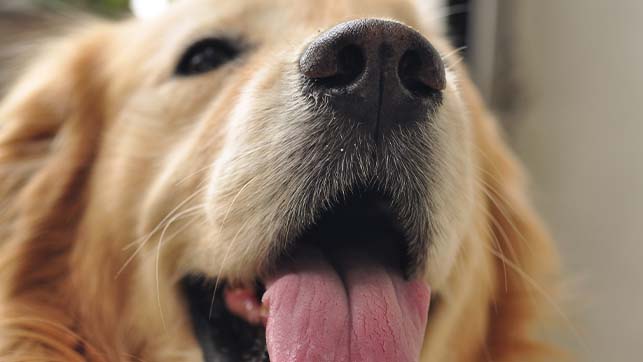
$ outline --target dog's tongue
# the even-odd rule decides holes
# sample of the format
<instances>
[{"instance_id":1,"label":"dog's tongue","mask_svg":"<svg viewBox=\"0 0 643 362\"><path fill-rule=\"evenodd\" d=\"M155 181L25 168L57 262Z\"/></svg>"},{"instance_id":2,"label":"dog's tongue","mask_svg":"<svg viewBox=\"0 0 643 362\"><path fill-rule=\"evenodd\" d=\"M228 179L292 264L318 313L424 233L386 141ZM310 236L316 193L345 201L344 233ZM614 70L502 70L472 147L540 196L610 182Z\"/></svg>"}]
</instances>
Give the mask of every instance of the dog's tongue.
<instances>
[{"instance_id":1,"label":"dog's tongue","mask_svg":"<svg viewBox=\"0 0 643 362\"><path fill-rule=\"evenodd\" d=\"M382 262L363 257L348 252L333 258L333 265L320 250L312 248L306 250L274 278L267 281L267 289L262 301L270 309L265 333L271 362L364 362L414 362L418 361L426 325L430 296L429 286L420 281L406 281L398 271Z\"/></svg>"}]
</instances>

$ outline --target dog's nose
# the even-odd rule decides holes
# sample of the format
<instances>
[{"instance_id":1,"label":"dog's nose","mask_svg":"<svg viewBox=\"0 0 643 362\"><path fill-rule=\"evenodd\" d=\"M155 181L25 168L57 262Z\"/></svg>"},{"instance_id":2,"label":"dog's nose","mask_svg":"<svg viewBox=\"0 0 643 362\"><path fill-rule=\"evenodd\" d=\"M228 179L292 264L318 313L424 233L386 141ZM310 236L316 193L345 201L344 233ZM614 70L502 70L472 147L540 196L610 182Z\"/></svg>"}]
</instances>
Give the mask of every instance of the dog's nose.
<instances>
[{"instance_id":1,"label":"dog's nose","mask_svg":"<svg viewBox=\"0 0 643 362\"><path fill-rule=\"evenodd\" d=\"M444 64L439 53L424 36L407 26L396 22L377 19L365 19L346 22L332 28L319 36L306 49L300 59L300 70L304 77L311 81L307 91L320 91L330 95L329 100L334 109L341 116L371 125L376 124L379 129L421 121L427 118L429 113L441 100L446 83Z\"/></svg>"}]
</instances>

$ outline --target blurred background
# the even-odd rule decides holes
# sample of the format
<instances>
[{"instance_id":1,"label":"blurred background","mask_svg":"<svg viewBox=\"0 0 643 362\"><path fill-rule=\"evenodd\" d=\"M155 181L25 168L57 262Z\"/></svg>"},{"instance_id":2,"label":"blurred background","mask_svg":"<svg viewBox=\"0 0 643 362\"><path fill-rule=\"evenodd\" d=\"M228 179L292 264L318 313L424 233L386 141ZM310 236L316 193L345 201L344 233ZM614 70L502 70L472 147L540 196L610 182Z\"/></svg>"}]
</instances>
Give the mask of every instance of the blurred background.
<instances>
[{"instance_id":1,"label":"blurred background","mask_svg":"<svg viewBox=\"0 0 643 362\"><path fill-rule=\"evenodd\" d=\"M562 253L567 283L573 292L565 307L567 316L575 326L575 331L567 331L560 341L579 353L578 361L642 361L637 351L643 341L643 146L643 49L639 44L643 28L643 1L639 0L450 0L448 10L449 34L462 53L486 99L501 120L512 145L530 172L533 194L537 206L550 226ZM128 10L128 0L0 0L0 88L12 75L11 68L2 65L9 59L18 57L38 34L50 34L52 23L64 21L59 15L71 9L83 9L110 17L125 16Z\"/></svg>"},{"instance_id":2,"label":"blurred background","mask_svg":"<svg viewBox=\"0 0 643 362\"><path fill-rule=\"evenodd\" d=\"M643 141L643 48L636 46L643 31L643 1L637 0L501 0L485 1L473 0L468 15L468 60L476 80L490 103L503 121L512 145L530 172L534 199L558 242L569 284L576 291L566 310L577 327L582 343L572 338L567 343L580 353L579 361L642 361L640 350L643 339Z\"/></svg>"}]
</instances>

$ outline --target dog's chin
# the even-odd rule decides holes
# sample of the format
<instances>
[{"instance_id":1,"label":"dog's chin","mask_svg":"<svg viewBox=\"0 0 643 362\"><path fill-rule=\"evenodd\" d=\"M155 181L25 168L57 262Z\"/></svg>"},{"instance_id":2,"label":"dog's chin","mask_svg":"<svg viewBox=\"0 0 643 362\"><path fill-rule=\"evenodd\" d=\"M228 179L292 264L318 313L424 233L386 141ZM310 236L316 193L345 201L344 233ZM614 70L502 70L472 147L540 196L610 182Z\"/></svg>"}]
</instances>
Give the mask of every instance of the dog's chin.
<instances>
[{"instance_id":1,"label":"dog's chin","mask_svg":"<svg viewBox=\"0 0 643 362\"><path fill-rule=\"evenodd\" d=\"M253 285L237 285L225 280L210 279L200 275L189 275L183 279L182 286L190 311L196 336L207 361L269 361L268 351L271 343L289 343L282 337L274 337L280 333L278 323L269 318L282 318L270 310L276 304L284 305L281 295L293 292L292 279L296 274L297 283L320 283L317 292L333 293L334 288L327 285L335 279L349 298L360 298L351 294L350 285L360 278L359 283L382 270L388 283L400 289L392 280L399 280L401 286L412 282L414 272L411 266L416 258L410 247L418 236L405 229L404 222L388 197L371 189L361 189L353 192L337 205L320 211L320 215L312 225L303 226L305 231L285 243L286 247L279 250L277 258L272 258ZM266 336L266 324L268 324L268 342ZM318 322L323 324L328 322L324 319Z\"/></svg>"}]
</instances>

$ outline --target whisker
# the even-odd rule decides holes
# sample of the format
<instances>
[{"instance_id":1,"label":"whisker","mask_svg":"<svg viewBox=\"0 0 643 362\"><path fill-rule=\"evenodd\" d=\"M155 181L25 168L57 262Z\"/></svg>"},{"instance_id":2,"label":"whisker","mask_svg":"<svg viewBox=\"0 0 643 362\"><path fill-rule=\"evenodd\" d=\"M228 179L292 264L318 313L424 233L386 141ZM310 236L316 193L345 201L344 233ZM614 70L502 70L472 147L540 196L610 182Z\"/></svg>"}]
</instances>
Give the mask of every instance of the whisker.
<instances>
[{"instance_id":1,"label":"whisker","mask_svg":"<svg viewBox=\"0 0 643 362\"><path fill-rule=\"evenodd\" d=\"M464 61L464 57L460 57L459 59L452 63L446 66L446 68L448 71L452 71L455 67L463 61Z\"/></svg>"},{"instance_id":2,"label":"whisker","mask_svg":"<svg viewBox=\"0 0 643 362\"><path fill-rule=\"evenodd\" d=\"M487 210L485 210L490 220L496 228L500 233L502 237L506 242L506 244L512 257L517 260L519 259L516 251L512 245L509 241L511 240L506 232L500 223L500 222L492 213ZM498 204L491 194L484 188L482 188L482 191L491 203L498 208ZM507 216L503 214L503 220L509 224L513 223Z\"/></svg>"},{"instance_id":3,"label":"whisker","mask_svg":"<svg viewBox=\"0 0 643 362\"><path fill-rule=\"evenodd\" d=\"M483 179L478 178L488 189L491 192L502 202L500 203L494 202L499 211L508 222L511 227L518 235L531 254L534 255L534 251L531 248L530 244L519 228L512 222L507 213L508 212L507 207L511 210L516 211L509 200L495 187ZM489 177L498 183L500 183L498 176L481 167L477 167L479 171L483 172ZM490 159L481 149L479 153L480 154L487 159L492 167L498 172L500 172L495 164ZM497 201L494 197L491 201Z\"/></svg>"},{"instance_id":4,"label":"whisker","mask_svg":"<svg viewBox=\"0 0 643 362\"><path fill-rule=\"evenodd\" d=\"M523 243L531 255L536 255L535 254L529 243L527 239L520 230L516 224L512 221L507 212L508 212L505 206L511 207L511 203L494 187L483 180L479 180L489 189L483 189L483 191L488 198L498 210L503 218L509 225L516 234L518 234L519 238Z\"/></svg>"},{"instance_id":5,"label":"whisker","mask_svg":"<svg viewBox=\"0 0 643 362\"><path fill-rule=\"evenodd\" d=\"M583 348L586 348L584 341L578 330L563 310L549 293L530 276L526 273L518 266L510 260L507 260L506 257L500 254L485 244L484 247L495 256L499 258L504 258L507 265L530 285L534 290L540 294L551 307L555 310L556 314L560 316Z\"/></svg>"},{"instance_id":6,"label":"whisker","mask_svg":"<svg viewBox=\"0 0 643 362\"><path fill-rule=\"evenodd\" d=\"M467 46L462 46L460 47L455 49L445 55L441 56L442 60L444 61L448 59L448 58L461 52L467 49Z\"/></svg>"},{"instance_id":7,"label":"whisker","mask_svg":"<svg viewBox=\"0 0 643 362\"><path fill-rule=\"evenodd\" d=\"M189 174L174 184L177 186L181 185L193 177L197 176L198 175L215 167L215 164L210 164L206 166L205 166L190 174Z\"/></svg>"},{"instance_id":8,"label":"whisker","mask_svg":"<svg viewBox=\"0 0 643 362\"><path fill-rule=\"evenodd\" d=\"M245 183L235 195L227 209L223 219L219 227L220 232L222 232L224 228L229 215L232 209L238 198L243 192L252 182L258 178L258 176L253 176L249 181Z\"/></svg>"},{"instance_id":9,"label":"whisker","mask_svg":"<svg viewBox=\"0 0 643 362\"><path fill-rule=\"evenodd\" d=\"M130 244L134 245L139 242L140 244L128 259L124 263L122 267L118 270L115 276L115 279L119 279L118 278L126 268L141 251L154 234L160 230L163 226L166 221L168 220L186 204L196 197L198 195L205 190L205 187L201 187L194 192L185 199L170 211L149 233L143 236Z\"/></svg>"},{"instance_id":10,"label":"whisker","mask_svg":"<svg viewBox=\"0 0 643 362\"><path fill-rule=\"evenodd\" d=\"M203 205L197 205L197 206L187 209L173 217L164 227L160 235L158 244L157 245L155 265L155 276L157 296L157 302L163 327L166 332L167 330L167 326L164 318L160 292L160 280L159 276L160 264L160 253L163 243L165 235L170 226L181 218L186 216L188 217L195 213L195 211L203 210ZM192 222L187 222L172 235L171 240L192 224L198 218L193 218Z\"/></svg>"},{"instance_id":11,"label":"whisker","mask_svg":"<svg viewBox=\"0 0 643 362\"><path fill-rule=\"evenodd\" d=\"M492 237L492 241L497 248L501 255L506 256L497 235L493 231L492 225L487 224L486 226L488 234ZM503 271L504 282L505 292L509 291L508 290L508 278L507 267L504 259L500 259L502 263ZM493 219L493 215L486 209L485 205L483 205L477 209L483 212L488 219Z\"/></svg>"},{"instance_id":12,"label":"whisker","mask_svg":"<svg viewBox=\"0 0 643 362\"><path fill-rule=\"evenodd\" d=\"M488 209L482 210L498 231L508 247L511 255L516 261L516 263L502 253L485 244L484 247L491 253L505 264L521 278L531 288L527 288L533 304L538 305L533 293L536 292L552 307L556 314L560 316L573 334L581 346L585 345L578 331L560 306L550 294L517 263L521 260L516 251L509 241L514 239L510 238L506 230L502 226L496 216L492 214ZM480 177L476 177L476 181L480 183L483 187L481 188L488 201L497 209L504 222L506 222L519 240L521 241L534 256L533 251L529 246L529 242L518 226L514 222L504 207L513 207L512 202L495 187ZM481 167L477 167L480 171L497 182L500 182L498 176ZM494 169L500 174L500 170L496 166L491 159L488 159ZM487 157L481 149L479 153Z\"/></svg>"},{"instance_id":13,"label":"whisker","mask_svg":"<svg viewBox=\"0 0 643 362\"><path fill-rule=\"evenodd\" d=\"M234 205L238 198L243 192L258 176L253 176L249 181L244 184L233 198L230 204L227 209L223 219L219 227L219 232L220 236L224 229L229 215ZM220 266L219 270L217 274L214 288L213 292L213 296L210 307L209 314L209 318L211 318L214 301L215 296L219 286L219 276L223 270L233 244L234 243L230 243L227 248L223 259ZM234 235L233 242L241 230L241 227L235 236Z\"/></svg>"},{"instance_id":14,"label":"whisker","mask_svg":"<svg viewBox=\"0 0 643 362\"><path fill-rule=\"evenodd\" d=\"M209 314L208 319L211 319L213 311L215 298L216 298L216 294L219 286L220 286L220 275L227 261L228 255L235 243L237 238L249 223L251 219L247 219L235 234L232 240L228 245L226 249L226 253L221 263L218 274L219 275L215 275L216 279L211 301L209 309Z\"/></svg>"}]
</instances>

